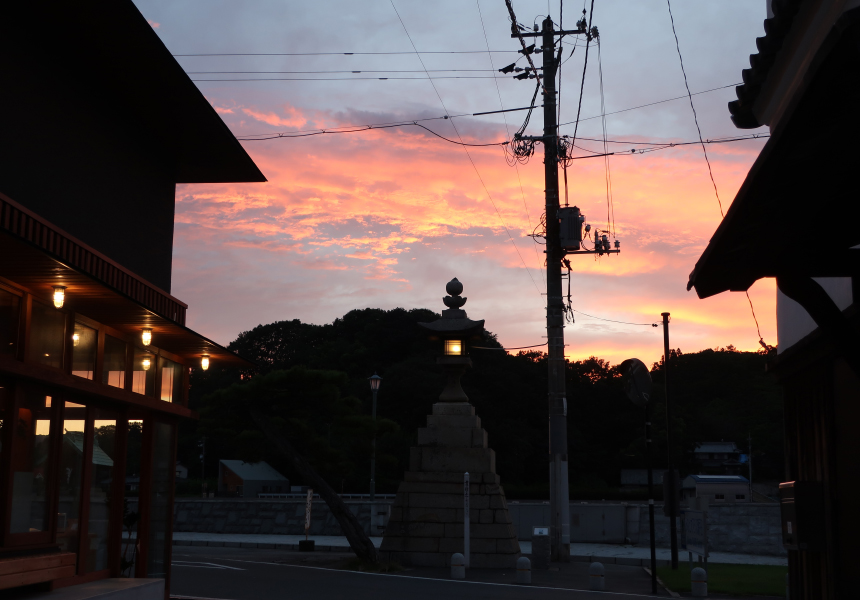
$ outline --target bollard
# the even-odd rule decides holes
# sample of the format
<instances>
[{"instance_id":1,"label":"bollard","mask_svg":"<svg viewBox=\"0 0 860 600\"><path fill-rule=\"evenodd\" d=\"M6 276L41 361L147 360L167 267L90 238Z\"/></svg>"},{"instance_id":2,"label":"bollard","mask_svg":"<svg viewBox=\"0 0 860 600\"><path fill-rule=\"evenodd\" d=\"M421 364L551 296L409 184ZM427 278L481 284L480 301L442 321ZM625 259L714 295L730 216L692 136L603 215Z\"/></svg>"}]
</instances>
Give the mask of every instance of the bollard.
<instances>
[{"instance_id":1,"label":"bollard","mask_svg":"<svg viewBox=\"0 0 860 600\"><path fill-rule=\"evenodd\" d=\"M465 558L463 554L459 553L452 554L451 563L451 578L457 580L465 580Z\"/></svg>"},{"instance_id":2,"label":"bollard","mask_svg":"<svg viewBox=\"0 0 860 600\"><path fill-rule=\"evenodd\" d=\"M605 588L605 568L603 564L599 562L592 562L589 568L590 590L595 591L603 591Z\"/></svg>"},{"instance_id":3,"label":"bollard","mask_svg":"<svg viewBox=\"0 0 860 600\"><path fill-rule=\"evenodd\" d=\"M698 566L691 571L691 595L694 597L707 597L707 572Z\"/></svg>"},{"instance_id":4,"label":"bollard","mask_svg":"<svg viewBox=\"0 0 860 600\"><path fill-rule=\"evenodd\" d=\"M516 583L528 585L531 584L531 561L525 556L518 558L516 565Z\"/></svg>"}]
</instances>

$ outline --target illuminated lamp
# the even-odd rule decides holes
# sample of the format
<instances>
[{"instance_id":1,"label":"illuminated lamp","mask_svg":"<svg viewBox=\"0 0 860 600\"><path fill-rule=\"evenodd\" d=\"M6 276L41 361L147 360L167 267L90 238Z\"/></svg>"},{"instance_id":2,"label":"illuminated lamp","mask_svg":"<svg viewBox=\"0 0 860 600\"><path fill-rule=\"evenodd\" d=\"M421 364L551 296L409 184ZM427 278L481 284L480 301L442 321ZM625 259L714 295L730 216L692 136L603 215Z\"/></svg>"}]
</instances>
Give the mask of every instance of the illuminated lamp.
<instances>
[{"instance_id":1,"label":"illuminated lamp","mask_svg":"<svg viewBox=\"0 0 860 600\"><path fill-rule=\"evenodd\" d=\"M53 286L53 302L54 306L58 309L62 308L64 304L66 286Z\"/></svg>"},{"instance_id":2,"label":"illuminated lamp","mask_svg":"<svg viewBox=\"0 0 860 600\"><path fill-rule=\"evenodd\" d=\"M73 344L74 346L78 346L80 339L79 333L75 332L72 337L73 339Z\"/></svg>"},{"instance_id":3,"label":"illuminated lamp","mask_svg":"<svg viewBox=\"0 0 860 600\"><path fill-rule=\"evenodd\" d=\"M151 359L148 355L142 359L142 367L144 371L148 371L150 369L151 365Z\"/></svg>"},{"instance_id":4,"label":"illuminated lamp","mask_svg":"<svg viewBox=\"0 0 860 600\"><path fill-rule=\"evenodd\" d=\"M210 358L208 354L204 354L201 358L201 367L204 371L208 370L210 362Z\"/></svg>"},{"instance_id":5,"label":"illuminated lamp","mask_svg":"<svg viewBox=\"0 0 860 600\"><path fill-rule=\"evenodd\" d=\"M144 346L150 346L152 339L152 328L142 328L142 342Z\"/></svg>"},{"instance_id":6,"label":"illuminated lamp","mask_svg":"<svg viewBox=\"0 0 860 600\"><path fill-rule=\"evenodd\" d=\"M447 356L459 356L463 355L463 345L461 340L445 340L444 344L444 354Z\"/></svg>"}]
</instances>

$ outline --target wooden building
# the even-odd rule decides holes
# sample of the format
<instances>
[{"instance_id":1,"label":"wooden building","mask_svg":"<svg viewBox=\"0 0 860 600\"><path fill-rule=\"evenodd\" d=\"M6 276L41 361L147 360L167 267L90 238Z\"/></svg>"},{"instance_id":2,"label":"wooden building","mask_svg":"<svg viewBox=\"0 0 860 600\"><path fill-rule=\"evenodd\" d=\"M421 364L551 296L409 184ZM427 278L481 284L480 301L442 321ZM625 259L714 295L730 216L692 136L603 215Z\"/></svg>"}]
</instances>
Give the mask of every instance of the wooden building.
<instances>
[{"instance_id":1,"label":"wooden building","mask_svg":"<svg viewBox=\"0 0 860 600\"><path fill-rule=\"evenodd\" d=\"M775 0L767 2L768 16L749 69L743 70L743 84L737 88L738 100L729 104L732 121L740 128L770 127L771 135L690 276L689 284L702 299L726 291L746 291L758 278L775 277L778 287L779 354L767 367L784 386L786 483L781 489L784 542L788 549L791 598L822 600L855 597L855 568L860 560L860 512L855 508L860 492L860 353L857 342L860 322L856 304L860 283L860 207L856 197L854 133L860 131L860 5L856 0Z\"/></svg>"},{"instance_id":2,"label":"wooden building","mask_svg":"<svg viewBox=\"0 0 860 600\"><path fill-rule=\"evenodd\" d=\"M118 577L163 578L169 588L177 423L195 416L187 407L189 370L213 365L249 367L246 361L185 326L187 305L170 294L176 183L266 181L262 174L130 0L81 0L75 3L35 0L0 5L0 234L0 596L29 585L47 589ZM129 452L129 432L141 435L142 452ZM124 511L138 514L138 522L124 531ZM126 491L127 478L140 482Z\"/></svg>"}]
</instances>

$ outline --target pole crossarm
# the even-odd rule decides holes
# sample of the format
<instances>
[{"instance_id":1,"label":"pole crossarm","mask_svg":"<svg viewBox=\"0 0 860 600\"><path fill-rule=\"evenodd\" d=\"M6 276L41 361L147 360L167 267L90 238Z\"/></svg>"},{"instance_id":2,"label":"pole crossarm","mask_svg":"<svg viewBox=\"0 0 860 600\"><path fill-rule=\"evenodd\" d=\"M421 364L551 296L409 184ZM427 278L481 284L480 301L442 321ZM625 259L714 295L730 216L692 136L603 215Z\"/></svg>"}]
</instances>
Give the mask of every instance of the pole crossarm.
<instances>
[{"instance_id":1,"label":"pole crossarm","mask_svg":"<svg viewBox=\"0 0 860 600\"><path fill-rule=\"evenodd\" d=\"M578 35L587 34L586 30L578 29L576 30L564 30L554 31L551 35L555 36L572 35ZM528 32L512 33L510 37L515 39L521 37L543 37L545 32L536 32L530 33Z\"/></svg>"}]
</instances>

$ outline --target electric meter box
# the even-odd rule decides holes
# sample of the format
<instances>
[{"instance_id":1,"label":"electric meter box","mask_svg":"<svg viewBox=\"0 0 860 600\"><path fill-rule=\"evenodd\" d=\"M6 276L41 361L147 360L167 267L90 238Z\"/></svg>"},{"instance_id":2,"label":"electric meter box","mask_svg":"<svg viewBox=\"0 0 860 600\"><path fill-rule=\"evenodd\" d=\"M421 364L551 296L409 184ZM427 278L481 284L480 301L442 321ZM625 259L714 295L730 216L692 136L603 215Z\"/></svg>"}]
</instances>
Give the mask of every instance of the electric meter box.
<instances>
[{"instance_id":1,"label":"electric meter box","mask_svg":"<svg viewBox=\"0 0 860 600\"><path fill-rule=\"evenodd\" d=\"M578 207L574 206L572 207L562 207L558 209L558 214L560 229L560 245L563 250L571 250L573 251L581 249L582 235L582 229L585 218L581 213Z\"/></svg>"},{"instance_id":2,"label":"electric meter box","mask_svg":"<svg viewBox=\"0 0 860 600\"><path fill-rule=\"evenodd\" d=\"M795 550L819 552L824 549L824 499L823 486L821 482L808 481L793 481L779 484L780 507L783 543L786 550Z\"/></svg>"}]
</instances>

